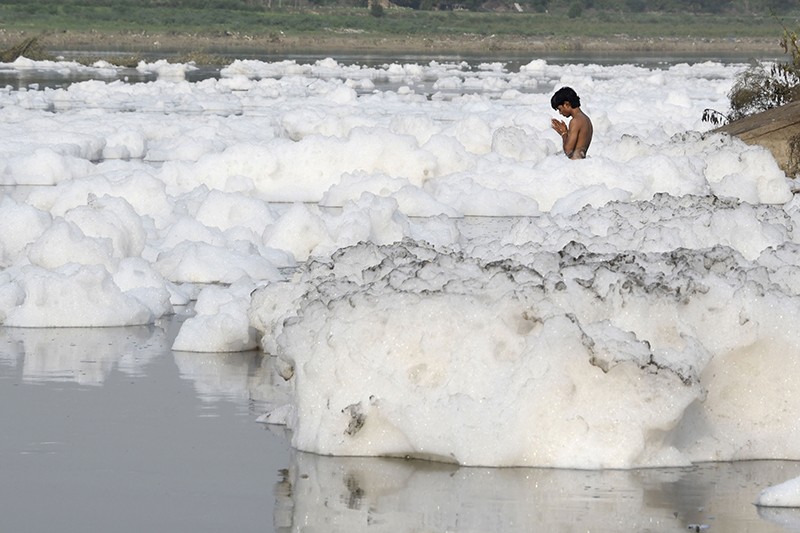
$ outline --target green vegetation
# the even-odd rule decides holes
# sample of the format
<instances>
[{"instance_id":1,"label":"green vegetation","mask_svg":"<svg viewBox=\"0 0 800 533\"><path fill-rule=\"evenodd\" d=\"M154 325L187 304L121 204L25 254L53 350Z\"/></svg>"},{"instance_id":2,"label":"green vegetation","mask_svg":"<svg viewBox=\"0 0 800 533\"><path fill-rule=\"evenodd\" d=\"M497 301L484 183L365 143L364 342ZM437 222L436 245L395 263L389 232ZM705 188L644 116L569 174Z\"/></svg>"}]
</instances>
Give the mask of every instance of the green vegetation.
<instances>
[{"instance_id":1,"label":"green vegetation","mask_svg":"<svg viewBox=\"0 0 800 533\"><path fill-rule=\"evenodd\" d=\"M21 11L38 15L52 15L77 8L95 10L109 9L122 14L151 9L204 10L255 12L272 9L328 6L333 7L368 7L368 0L0 0L0 5L15 6ZM732 14L778 13L797 8L796 0L557 0L516 0L525 12L566 12L575 9L576 4L581 9L611 12L727 13ZM473 10L495 10L500 7L511 7L515 0L503 1L493 0L465 0L461 2L443 0L429 4L433 8L447 9L459 6ZM394 0L393 5L417 9L423 4L420 0Z\"/></svg>"},{"instance_id":2,"label":"green vegetation","mask_svg":"<svg viewBox=\"0 0 800 533\"><path fill-rule=\"evenodd\" d=\"M422 35L432 37L458 35L543 37L554 36L609 37L622 35L647 38L667 37L716 38L743 37L769 37L775 34L774 12L790 20L800 15L796 2L787 0L664 0L654 2L639 0L516 0L523 12L518 12L512 0L399 0L389 8L368 8L367 0L166 0L0 0L0 28L7 31L46 32L70 31L81 32L121 32L229 34L259 36L287 34L308 35L335 32L362 32L379 35Z\"/></svg>"},{"instance_id":3,"label":"green vegetation","mask_svg":"<svg viewBox=\"0 0 800 533\"><path fill-rule=\"evenodd\" d=\"M781 43L782 50L792 58L788 61L766 64L762 62L756 63L738 76L728 95L730 102L731 111L726 115L715 110L705 109L701 120L719 125L795 101L800 100L800 46L797 33L785 27Z\"/></svg>"}]
</instances>

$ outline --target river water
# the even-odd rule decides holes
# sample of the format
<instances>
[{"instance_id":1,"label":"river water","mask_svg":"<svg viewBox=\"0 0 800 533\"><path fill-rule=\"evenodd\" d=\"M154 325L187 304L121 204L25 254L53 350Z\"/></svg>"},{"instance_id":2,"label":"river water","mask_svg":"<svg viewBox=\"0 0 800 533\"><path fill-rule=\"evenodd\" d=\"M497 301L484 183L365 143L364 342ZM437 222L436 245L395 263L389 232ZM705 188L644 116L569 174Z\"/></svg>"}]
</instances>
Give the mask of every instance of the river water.
<instances>
[{"instance_id":1,"label":"river water","mask_svg":"<svg viewBox=\"0 0 800 533\"><path fill-rule=\"evenodd\" d=\"M266 358L255 352L223 355L174 352L169 348L183 314L150 327L87 330L0 328L0 473L0 492L4 531L219 531L302 532L533 531L684 531L692 527L725 532L770 532L800 530L800 510L760 510L752 504L762 488L800 474L800 463L775 461L705 464L689 468L616 471L463 468L426 462L367 458L335 458L292 452L282 432L256 422L271 379Z\"/></svg>"},{"instance_id":2,"label":"river water","mask_svg":"<svg viewBox=\"0 0 800 533\"><path fill-rule=\"evenodd\" d=\"M665 68L680 63L696 63L710 60L726 63L747 63L755 60L766 61L785 61L787 57L780 53L778 46L773 54L765 52L756 54L734 51L716 54L713 58L704 53L683 52L679 53L647 52L614 52L586 51L578 53L552 52L536 56L553 64L594 64L603 65L634 64L649 68ZM431 61L446 62L467 62L473 66L482 63L503 62L508 70L515 71L532 60L531 56L526 54L499 55L495 53L477 54L370 54L346 52L338 53L331 52L330 57L335 57L338 62L344 65L354 64L372 66L394 63L415 63L426 64ZM0 88L7 87L17 90L27 88L39 89L65 87L71 84L92 79L92 75L73 72L67 74L50 70L40 70L12 71L0 69ZM312 63L325 56L307 54L275 55L253 50L233 53L224 51L210 53L227 60L242 59L269 61L293 60L300 64ZM116 51L79 51L62 50L51 52L55 57L71 60L79 60L91 53L93 57L129 57L131 53ZM209 78L218 78L223 65L201 65L195 70L187 71L186 76L187 81L198 81ZM140 72L135 67L119 70L117 78L133 83L155 81L157 74ZM149 53L140 55L144 61L156 61L164 55Z\"/></svg>"}]
</instances>

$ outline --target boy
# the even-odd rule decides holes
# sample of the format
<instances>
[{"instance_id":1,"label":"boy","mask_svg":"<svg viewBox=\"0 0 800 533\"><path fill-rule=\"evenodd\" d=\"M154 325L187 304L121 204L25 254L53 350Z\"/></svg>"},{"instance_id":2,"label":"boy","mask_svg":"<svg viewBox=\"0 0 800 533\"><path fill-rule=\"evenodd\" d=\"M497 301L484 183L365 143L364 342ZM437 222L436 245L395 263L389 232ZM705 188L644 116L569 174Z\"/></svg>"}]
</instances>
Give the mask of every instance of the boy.
<instances>
[{"instance_id":1,"label":"boy","mask_svg":"<svg viewBox=\"0 0 800 533\"><path fill-rule=\"evenodd\" d=\"M593 134L593 127L590 119L580 108L580 99L574 90L569 87L562 87L551 97L551 106L563 116L571 119L569 126L562 120L552 119L552 127L562 138L562 146L565 154L571 159L585 159Z\"/></svg>"}]
</instances>

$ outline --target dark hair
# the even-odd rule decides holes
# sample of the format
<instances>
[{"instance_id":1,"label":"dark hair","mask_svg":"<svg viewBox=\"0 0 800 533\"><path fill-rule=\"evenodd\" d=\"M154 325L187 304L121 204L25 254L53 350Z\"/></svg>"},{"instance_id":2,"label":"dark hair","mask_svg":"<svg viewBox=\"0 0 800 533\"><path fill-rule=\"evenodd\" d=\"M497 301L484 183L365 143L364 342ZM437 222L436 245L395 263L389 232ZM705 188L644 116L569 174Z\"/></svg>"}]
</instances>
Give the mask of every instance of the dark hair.
<instances>
[{"instance_id":1,"label":"dark hair","mask_svg":"<svg viewBox=\"0 0 800 533\"><path fill-rule=\"evenodd\" d=\"M551 97L551 105L554 110L560 105L568 101L572 107L576 108L580 107L580 99L576 92L571 87L562 87Z\"/></svg>"}]
</instances>

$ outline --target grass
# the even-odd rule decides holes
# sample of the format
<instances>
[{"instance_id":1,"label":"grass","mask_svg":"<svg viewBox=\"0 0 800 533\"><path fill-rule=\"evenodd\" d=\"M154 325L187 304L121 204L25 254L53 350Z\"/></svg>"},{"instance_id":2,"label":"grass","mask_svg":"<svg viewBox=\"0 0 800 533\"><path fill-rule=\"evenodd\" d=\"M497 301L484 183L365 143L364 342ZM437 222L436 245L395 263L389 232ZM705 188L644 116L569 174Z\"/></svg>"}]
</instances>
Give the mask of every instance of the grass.
<instances>
[{"instance_id":1,"label":"grass","mask_svg":"<svg viewBox=\"0 0 800 533\"><path fill-rule=\"evenodd\" d=\"M760 16L635 13L627 14L585 11L580 17L571 19L564 13L505 13L416 11L405 9L387 9L383 17L372 17L366 8L333 8L252 10L86 5L65 5L58 2L25 2L11 3L6 0L0 6L0 28L7 31L47 32L62 31L89 32L122 32L236 34L259 36L283 34L311 35L334 31L354 30L371 34L390 35L422 35L434 38L466 34L485 36L579 36L600 38L624 35L643 38L666 37L714 38L745 37L764 38L779 35L781 27L774 17L767 15ZM796 25L796 18L789 17L788 26Z\"/></svg>"},{"instance_id":2,"label":"grass","mask_svg":"<svg viewBox=\"0 0 800 533\"><path fill-rule=\"evenodd\" d=\"M45 50L87 51L87 62L92 51L102 50L136 57L157 54L169 60L194 56L197 63L214 62L214 54L256 50L268 53L354 51L369 52L512 52L589 50L652 51L703 50L711 54L737 48L780 53L778 41L784 27L797 28L800 13L783 15L780 20L770 15L706 15L683 13L625 13L584 10L580 17L570 18L566 12L541 13L445 11L421 11L399 8L388 8L381 17L372 16L367 8L341 7L273 8L257 7L255 0L239 0L239 10L234 0L205 0L214 8L170 7L181 0L164 0L162 5L128 5L133 1L95 0L0 0L0 50L8 49L31 36L39 36ZM285 7L293 0L281 0Z\"/></svg>"}]
</instances>

